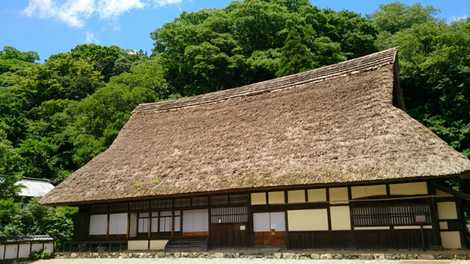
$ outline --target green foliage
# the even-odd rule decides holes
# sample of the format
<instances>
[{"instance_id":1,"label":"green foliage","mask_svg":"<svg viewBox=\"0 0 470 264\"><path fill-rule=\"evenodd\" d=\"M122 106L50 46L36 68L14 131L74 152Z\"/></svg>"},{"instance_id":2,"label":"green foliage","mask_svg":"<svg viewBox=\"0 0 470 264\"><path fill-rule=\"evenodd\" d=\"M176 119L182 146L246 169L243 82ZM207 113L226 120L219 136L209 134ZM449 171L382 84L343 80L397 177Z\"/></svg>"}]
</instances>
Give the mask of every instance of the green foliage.
<instances>
[{"instance_id":1,"label":"green foliage","mask_svg":"<svg viewBox=\"0 0 470 264\"><path fill-rule=\"evenodd\" d=\"M18 237L32 235L48 235L57 240L62 241L70 239L73 234L73 227L72 216L77 213L77 208L65 207L52 208L42 206L34 199L29 202L22 204L16 202L12 199L0 199L0 236L7 237Z\"/></svg>"},{"instance_id":2,"label":"green foliage","mask_svg":"<svg viewBox=\"0 0 470 264\"><path fill-rule=\"evenodd\" d=\"M81 60L85 61L93 66L93 68L99 72L105 81L107 81L112 77L128 71L133 64L145 58L142 52L136 53L129 50L124 50L116 46L101 46L94 44L84 44L76 47L70 51L70 55L76 60Z\"/></svg>"},{"instance_id":3,"label":"green foliage","mask_svg":"<svg viewBox=\"0 0 470 264\"><path fill-rule=\"evenodd\" d=\"M45 259L49 259L53 257L49 252L42 250L38 251L33 251L31 254L31 259L34 260Z\"/></svg>"},{"instance_id":4,"label":"green foliage","mask_svg":"<svg viewBox=\"0 0 470 264\"><path fill-rule=\"evenodd\" d=\"M372 14L371 19L376 25L380 31L384 32L388 32L393 34L401 30L409 28L415 25L424 23L429 22L433 22L437 19L433 16L437 11L437 10L431 6L423 6L420 4L416 4L409 6L399 2L393 2L395 3L386 4L382 5L379 10Z\"/></svg>"},{"instance_id":5,"label":"green foliage","mask_svg":"<svg viewBox=\"0 0 470 264\"><path fill-rule=\"evenodd\" d=\"M400 82L403 89L407 111L414 117L430 128L454 148L470 157L470 91L467 87L470 87L470 19L447 24L428 17L433 9L420 7L415 5L410 7L402 6L409 13L421 14L421 19L416 19L412 25L403 26L384 43L384 47L399 47L400 65ZM384 6L382 11L378 11L382 15L394 15L385 12L390 9Z\"/></svg>"},{"instance_id":6,"label":"green foliage","mask_svg":"<svg viewBox=\"0 0 470 264\"><path fill-rule=\"evenodd\" d=\"M38 60L39 60L39 55L35 52L30 52L32 51L26 52L22 52L10 46L5 46L0 52L0 59L7 60L15 60L33 63Z\"/></svg>"},{"instance_id":7,"label":"green foliage","mask_svg":"<svg viewBox=\"0 0 470 264\"><path fill-rule=\"evenodd\" d=\"M18 170L19 172L18 163L21 159L17 152L13 147L11 143L6 139L6 135L0 128L0 190L2 190L0 193L0 199L9 197L13 197L17 191L17 186L13 185L19 180Z\"/></svg>"},{"instance_id":8,"label":"green foliage","mask_svg":"<svg viewBox=\"0 0 470 264\"><path fill-rule=\"evenodd\" d=\"M154 55L160 56L171 92L184 95L193 95L237 86L297 72L369 53L376 50L374 43L377 33L371 23L357 14L350 12L337 12L315 8L307 0L274 1L252 0L250 1L235 1L226 8L218 10L203 10L192 13L184 13L174 21L165 25L151 34L155 44Z\"/></svg>"}]
</instances>

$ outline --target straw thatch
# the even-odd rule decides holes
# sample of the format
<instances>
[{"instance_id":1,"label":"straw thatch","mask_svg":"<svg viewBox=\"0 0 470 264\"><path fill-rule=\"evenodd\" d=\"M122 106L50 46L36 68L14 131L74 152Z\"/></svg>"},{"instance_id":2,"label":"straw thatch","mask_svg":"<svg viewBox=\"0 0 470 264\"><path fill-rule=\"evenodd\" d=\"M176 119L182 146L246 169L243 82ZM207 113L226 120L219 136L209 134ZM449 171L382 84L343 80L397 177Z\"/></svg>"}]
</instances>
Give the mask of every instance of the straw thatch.
<instances>
[{"instance_id":1,"label":"straw thatch","mask_svg":"<svg viewBox=\"0 0 470 264\"><path fill-rule=\"evenodd\" d=\"M392 103L400 102L394 80L396 49L391 49L364 57L306 72L242 87L179 100L138 106L112 145L104 152L75 172L45 197L41 201L47 204L62 204L188 193L303 184L347 183L365 181L406 179L457 175L470 172L470 161Z\"/></svg>"}]
</instances>

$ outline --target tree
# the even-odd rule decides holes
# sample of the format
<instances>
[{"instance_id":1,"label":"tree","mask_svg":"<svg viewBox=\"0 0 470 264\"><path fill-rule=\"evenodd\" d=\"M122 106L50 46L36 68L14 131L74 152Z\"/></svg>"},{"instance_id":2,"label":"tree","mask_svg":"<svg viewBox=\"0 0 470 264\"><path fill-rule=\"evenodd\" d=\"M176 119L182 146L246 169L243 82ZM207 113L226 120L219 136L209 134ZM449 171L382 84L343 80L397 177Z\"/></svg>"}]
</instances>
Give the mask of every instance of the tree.
<instances>
[{"instance_id":1,"label":"tree","mask_svg":"<svg viewBox=\"0 0 470 264\"><path fill-rule=\"evenodd\" d=\"M336 12L329 10L321 10L313 6L306 0L252 0L248 1L235 1L225 8L218 10L203 10L191 13L184 13L172 22L151 33L154 43L153 55L161 57L166 77L173 94L191 95L229 88L264 80L332 63L370 53L376 50L374 43L377 32L371 23L365 18L351 12Z\"/></svg>"},{"instance_id":2,"label":"tree","mask_svg":"<svg viewBox=\"0 0 470 264\"><path fill-rule=\"evenodd\" d=\"M72 217L78 210L74 208L66 207L51 208L42 206L34 199L24 205L16 202L12 199L0 199L0 237L12 237L34 235L41 234L50 236L60 242L65 241L71 238L73 234L73 226Z\"/></svg>"},{"instance_id":3,"label":"tree","mask_svg":"<svg viewBox=\"0 0 470 264\"><path fill-rule=\"evenodd\" d=\"M0 199L11 197L14 197L18 189L15 184L20 178L20 174L18 166L18 163L21 159L17 152L13 147L11 143L6 139L6 134L0 128L0 189L2 190L0 193Z\"/></svg>"},{"instance_id":4,"label":"tree","mask_svg":"<svg viewBox=\"0 0 470 264\"><path fill-rule=\"evenodd\" d=\"M94 69L102 75L104 81L107 81L113 76L129 71L132 65L145 57L142 53L122 49L116 46L102 46L94 44L86 44L82 45L79 45L72 49L69 54L73 59L85 61L94 67Z\"/></svg>"},{"instance_id":5,"label":"tree","mask_svg":"<svg viewBox=\"0 0 470 264\"><path fill-rule=\"evenodd\" d=\"M380 31L387 32L393 34L401 30L409 28L415 25L424 23L429 22L435 22L436 18L433 16L436 14L437 10L431 6L422 6L420 3L408 6L402 3L398 2L393 3L381 5L379 10L375 12L371 15L371 19Z\"/></svg>"},{"instance_id":6,"label":"tree","mask_svg":"<svg viewBox=\"0 0 470 264\"><path fill-rule=\"evenodd\" d=\"M9 46L5 46L0 52L0 60L14 60L26 62L33 63L39 60L39 55L35 52L30 51L26 52L24 52L20 51L13 47Z\"/></svg>"},{"instance_id":7,"label":"tree","mask_svg":"<svg viewBox=\"0 0 470 264\"><path fill-rule=\"evenodd\" d=\"M470 157L470 92L468 88L470 84L470 56L466 55L470 53L470 20L463 20L449 24L439 21L432 16L434 9L430 7L423 7L418 5L406 6L398 4L385 5L376 13L372 15L372 19L384 29L388 30L387 41L381 41L382 48L391 47L399 47L400 65L400 82L403 89L407 111L414 117L430 128L454 148ZM399 25L396 20L398 15L396 10L400 10L405 17Z\"/></svg>"}]
</instances>

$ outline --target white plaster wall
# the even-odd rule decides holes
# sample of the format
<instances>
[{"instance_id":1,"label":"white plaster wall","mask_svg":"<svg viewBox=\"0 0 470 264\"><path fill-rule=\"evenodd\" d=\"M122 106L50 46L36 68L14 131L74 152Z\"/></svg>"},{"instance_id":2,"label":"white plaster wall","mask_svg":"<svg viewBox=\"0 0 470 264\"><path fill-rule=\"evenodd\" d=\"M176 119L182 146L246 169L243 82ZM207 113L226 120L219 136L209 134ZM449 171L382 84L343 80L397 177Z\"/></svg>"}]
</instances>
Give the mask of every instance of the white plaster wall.
<instances>
[{"instance_id":1,"label":"white plaster wall","mask_svg":"<svg viewBox=\"0 0 470 264\"><path fill-rule=\"evenodd\" d=\"M268 194L269 204L284 204L285 202L284 191L277 191L275 192L269 192Z\"/></svg>"},{"instance_id":2,"label":"white plaster wall","mask_svg":"<svg viewBox=\"0 0 470 264\"><path fill-rule=\"evenodd\" d=\"M328 230L328 224L327 209L305 209L301 210L288 210L288 231L324 231Z\"/></svg>"},{"instance_id":3,"label":"white plaster wall","mask_svg":"<svg viewBox=\"0 0 470 264\"><path fill-rule=\"evenodd\" d=\"M169 240L151 240L150 243L150 250L164 250L166 245L168 241Z\"/></svg>"},{"instance_id":4,"label":"white plaster wall","mask_svg":"<svg viewBox=\"0 0 470 264\"><path fill-rule=\"evenodd\" d=\"M52 253L54 252L54 246L52 242L48 242L50 243L45 243L44 246L44 251L51 254Z\"/></svg>"},{"instance_id":5,"label":"white plaster wall","mask_svg":"<svg viewBox=\"0 0 470 264\"><path fill-rule=\"evenodd\" d=\"M322 189L311 189L307 190L308 202L324 202L327 200L326 195L326 189L324 188L320 188Z\"/></svg>"},{"instance_id":6,"label":"white plaster wall","mask_svg":"<svg viewBox=\"0 0 470 264\"><path fill-rule=\"evenodd\" d=\"M148 250L148 240L129 240L128 243L128 250L132 250L130 251L137 250Z\"/></svg>"},{"instance_id":7,"label":"white plaster wall","mask_svg":"<svg viewBox=\"0 0 470 264\"><path fill-rule=\"evenodd\" d=\"M444 232L440 232L441 238L442 247L448 249L456 249L461 248L460 234L459 231L442 231Z\"/></svg>"},{"instance_id":8,"label":"white plaster wall","mask_svg":"<svg viewBox=\"0 0 470 264\"><path fill-rule=\"evenodd\" d=\"M43 248L43 244L41 243L35 243L33 242L31 249L32 252L37 252L42 250Z\"/></svg>"},{"instance_id":9,"label":"white plaster wall","mask_svg":"<svg viewBox=\"0 0 470 264\"><path fill-rule=\"evenodd\" d=\"M455 202L438 202L437 204L438 218L441 219L458 219L456 204Z\"/></svg>"},{"instance_id":10,"label":"white plaster wall","mask_svg":"<svg viewBox=\"0 0 470 264\"><path fill-rule=\"evenodd\" d=\"M24 244L20 244L19 251L19 258L29 258L30 254L30 243L22 243Z\"/></svg>"},{"instance_id":11,"label":"white plaster wall","mask_svg":"<svg viewBox=\"0 0 470 264\"><path fill-rule=\"evenodd\" d=\"M353 199L365 197L382 195L386 195L386 185L366 185L364 186L355 186L351 187L351 196Z\"/></svg>"},{"instance_id":12,"label":"white plaster wall","mask_svg":"<svg viewBox=\"0 0 470 264\"><path fill-rule=\"evenodd\" d=\"M423 195L428 194L427 183L425 182L412 182L414 183L410 183L390 184L389 186L391 195Z\"/></svg>"},{"instance_id":13,"label":"white plaster wall","mask_svg":"<svg viewBox=\"0 0 470 264\"><path fill-rule=\"evenodd\" d=\"M349 206L331 206L330 208L331 222L331 229L334 230L351 230L351 225L350 210Z\"/></svg>"},{"instance_id":14,"label":"white plaster wall","mask_svg":"<svg viewBox=\"0 0 470 264\"><path fill-rule=\"evenodd\" d=\"M266 198L266 193L264 192L260 192L258 193L251 193L251 204L254 205L265 205L267 203Z\"/></svg>"},{"instance_id":15,"label":"white plaster wall","mask_svg":"<svg viewBox=\"0 0 470 264\"><path fill-rule=\"evenodd\" d=\"M331 203L348 203L349 198L348 195L348 188L346 187L338 187L336 188L329 188L329 198Z\"/></svg>"},{"instance_id":16,"label":"white plaster wall","mask_svg":"<svg viewBox=\"0 0 470 264\"><path fill-rule=\"evenodd\" d=\"M5 255L5 259L15 259L17 256L17 245L15 244L7 244L6 247Z\"/></svg>"},{"instance_id":17,"label":"white plaster wall","mask_svg":"<svg viewBox=\"0 0 470 264\"><path fill-rule=\"evenodd\" d=\"M305 194L305 190L291 190L293 191L288 191L288 203L305 203L306 201Z\"/></svg>"}]
</instances>

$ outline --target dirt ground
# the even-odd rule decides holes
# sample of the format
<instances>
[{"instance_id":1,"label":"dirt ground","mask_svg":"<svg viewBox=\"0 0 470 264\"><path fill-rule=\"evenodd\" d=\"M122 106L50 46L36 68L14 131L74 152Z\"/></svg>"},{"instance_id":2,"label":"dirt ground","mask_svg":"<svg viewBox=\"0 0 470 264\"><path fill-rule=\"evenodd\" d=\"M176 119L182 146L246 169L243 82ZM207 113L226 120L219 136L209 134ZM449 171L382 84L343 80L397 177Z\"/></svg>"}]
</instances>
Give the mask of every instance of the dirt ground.
<instances>
[{"instance_id":1,"label":"dirt ground","mask_svg":"<svg viewBox=\"0 0 470 264\"><path fill-rule=\"evenodd\" d=\"M103 264L177 264L308 264L331 264L335 263L342 264L392 264L451 264L470 263L470 261L458 260L396 260L398 261L390 260L310 260L298 260L276 259L255 259L237 258L233 259L221 258L203 259L205 258L158 258L154 259L150 258L138 258L116 259L93 259L89 258L85 259L65 259L55 258L57 259L45 260L40 260L32 263L37 264L92 264L96 263Z\"/></svg>"}]
</instances>

